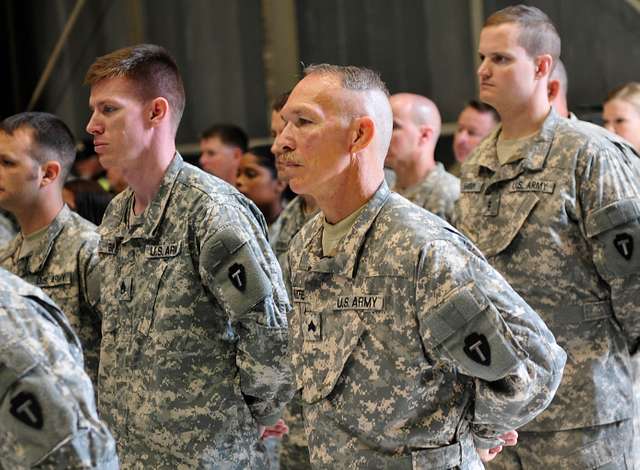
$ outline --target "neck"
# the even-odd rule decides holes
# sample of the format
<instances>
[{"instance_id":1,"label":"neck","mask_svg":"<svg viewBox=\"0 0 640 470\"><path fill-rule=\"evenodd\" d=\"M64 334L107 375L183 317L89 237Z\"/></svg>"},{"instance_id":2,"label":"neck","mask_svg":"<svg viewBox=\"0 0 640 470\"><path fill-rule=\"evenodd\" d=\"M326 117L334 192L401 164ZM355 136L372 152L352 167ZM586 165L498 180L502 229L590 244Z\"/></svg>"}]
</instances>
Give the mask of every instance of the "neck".
<instances>
[{"instance_id":1,"label":"neck","mask_svg":"<svg viewBox=\"0 0 640 470\"><path fill-rule=\"evenodd\" d=\"M354 168L340 176L332 185L332 189L323 191L322 195L314 196L319 208L323 213L327 221L331 224L337 223L350 215L371 199L384 179L384 174L381 166L368 172Z\"/></svg>"},{"instance_id":2,"label":"neck","mask_svg":"<svg viewBox=\"0 0 640 470\"><path fill-rule=\"evenodd\" d=\"M433 150L429 150L429 152L419 157L412 160L406 164L400 164L394 169L396 173L396 181L395 185L397 190L405 190L424 180L436 165Z\"/></svg>"},{"instance_id":3,"label":"neck","mask_svg":"<svg viewBox=\"0 0 640 470\"><path fill-rule=\"evenodd\" d=\"M540 130L544 122L550 111L551 107L546 97L542 100L538 99L519 107L515 107L501 112L502 124L502 138L509 140L525 137L533 134Z\"/></svg>"},{"instance_id":4,"label":"neck","mask_svg":"<svg viewBox=\"0 0 640 470\"><path fill-rule=\"evenodd\" d=\"M28 209L23 211L15 211L14 214L17 220L23 235L28 236L50 225L62 209L64 205L61 194L56 193L52 195L50 194L41 196L37 201L29 205Z\"/></svg>"},{"instance_id":5,"label":"neck","mask_svg":"<svg viewBox=\"0 0 640 470\"><path fill-rule=\"evenodd\" d=\"M318 209L318 206L315 200L309 195L299 195L302 199L303 203L303 210L306 215L310 214L314 212Z\"/></svg>"},{"instance_id":6,"label":"neck","mask_svg":"<svg viewBox=\"0 0 640 470\"><path fill-rule=\"evenodd\" d=\"M146 153L139 159L140 165L127 171L123 169L123 177L134 193L135 200L134 213L139 214L148 206L158 192L160 185L168 167L173 159L175 152L175 143L172 141L163 145L151 146Z\"/></svg>"}]
</instances>

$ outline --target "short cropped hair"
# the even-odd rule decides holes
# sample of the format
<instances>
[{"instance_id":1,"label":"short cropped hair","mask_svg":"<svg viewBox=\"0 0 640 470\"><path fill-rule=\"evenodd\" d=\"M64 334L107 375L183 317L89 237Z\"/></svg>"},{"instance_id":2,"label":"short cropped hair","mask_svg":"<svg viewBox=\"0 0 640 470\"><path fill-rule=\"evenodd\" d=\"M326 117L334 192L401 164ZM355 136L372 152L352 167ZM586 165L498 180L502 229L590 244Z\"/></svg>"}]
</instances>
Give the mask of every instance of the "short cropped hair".
<instances>
[{"instance_id":1,"label":"short cropped hair","mask_svg":"<svg viewBox=\"0 0 640 470\"><path fill-rule=\"evenodd\" d=\"M561 88L565 93L568 91L568 78L567 74L566 69L561 59L557 59L555 67L550 77L550 80L559 80Z\"/></svg>"},{"instance_id":2,"label":"short cropped hair","mask_svg":"<svg viewBox=\"0 0 640 470\"><path fill-rule=\"evenodd\" d=\"M244 130L238 126L231 124L215 124L204 131L201 135L201 139L208 139L218 137L224 144L237 147L244 153L247 151L248 145L248 137Z\"/></svg>"},{"instance_id":3,"label":"short cropped hair","mask_svg":"<svg viewBox=\"0 0 640 470\"><path fill-rule=\"evenodd\" d=\"M9 117L0 122L0 131L12 136L14 132L20 129L30 130L32 141L30 151L30 155L39 165L51 160L59 162L61 167L60 184L64 182L71 169L75 159L75 146L73 134L65 123L58 117L52 114L43 112L23 112Z\"/></svg>"},{"instance_id":4,"label":"short cropped hair","mask_svg":"<svg viewBox=\"0 0 640 470\"><path fill-rule=\"evenodd\" d=\"M354 66L344 66L328 64L318 64L306 67L303 72L305 77L313 74L332 75L338 76L341 81L341 85L344 89L358 91L379 90L389 98L389 92L387 87L378 72L367 68Z\"/></svg>"},{"instance_id":5,"label":"short cropped hair","mask_svg":"<svg viewBox=\"0 0 640 470\"><path fill-rule=\"evenodd\" d=\"M605 102L608 102L615 99L621 100L629 103L633 105L640 114L640 82L630 82L615 88L609 93Z\"/></svg>"},{"instance_id":6,"label":"short cropped hair","mask_svg":"<svg viewBox=\"0 0 640 470\"><path fill-rule=\"evenodd\" d=\"M467 104L467 106L472 108L481 113L490 113L496 123L500 123L500 117L496 110L491 106L478 100L472 99Z\"/></svg>"},{"instance_id":7,"label":"short cropped hair","mask_svg":"<svg viewBox=\"0 0 640 470\"><path fill-rule=\"evenodd\" d=\"M272 111L278 112L282 110L282 109L285 105L291 93L291 90L288 91L284 93L283 93L276 98L273 102L272 107Z\"/></svg>"},{"instance_id":8,"label":"short cropped hair","mask_svg":"<svg viewBox=\"0 0 640 470\"><path fill-rule=\"evenodd\" d=\"M520 29L518 39L519 45L525 49L529 56L533 58L543 54L548 54L552 56L554 66L560 57L561 49L561 39L554 25L548 16L538 8L525 5L516 5L507 7L494 13L487 18L484 27L496 26L509 23L514 23L518 25Z\"/></svg>"},{"instance_id":9,"label":"short cropped hair","mask_svg":"<svg viewBox=\"0 0 640 470\"><path fill-rule=\"evenodd\" d=\"M274 155L270 150L270 146L266 145L259 146L255 146L251 148L246 152L255 156L258 164L263 167L269 171L273 179L277 179L277 169L275 163L276 159Z\"/></svg>"},{"instance_id":10,"label":"short cropped hair","mask_svg":"<svg viewBox=\"0 0 640 470\"><path fill-rule=\"evenodd\" d=\"M135 86L138 94L144 102L158 97L164 97L169 102L173 127L176 132L185 107L185 94L183 82L175 62L167 50L160 46L151 44L140 44L133 46L119 49L96 59L87 72L84 83L89 85L93 85L105 79L120 77L130 80Z\"/></svg>"}]
</instances>

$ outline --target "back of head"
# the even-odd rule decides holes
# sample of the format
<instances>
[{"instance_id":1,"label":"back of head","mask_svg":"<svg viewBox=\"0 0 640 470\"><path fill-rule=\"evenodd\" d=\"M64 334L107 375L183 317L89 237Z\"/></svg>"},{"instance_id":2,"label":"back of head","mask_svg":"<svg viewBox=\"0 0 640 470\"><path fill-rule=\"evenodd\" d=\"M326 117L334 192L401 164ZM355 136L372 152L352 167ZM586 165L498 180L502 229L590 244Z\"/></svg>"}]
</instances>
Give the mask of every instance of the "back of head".
<instances>
[{"instance_id":1,"label":"back of head","mask_svg":"<svg viewBox=\"0 0 640 470\"><path fill-rule=\"evenodd\" d=\"M69 173L75 158L75 146L73 134L64 122L53 114L42 112L24 112L6 118L0 124L0 131L10 135L20 129L30 131L32 142L30 155L37 163L41 164L51 160L59 162L61 167L61 173L59 179L61 186Z\"/></svg>"},{"instance_id":2,"label":"back of head","mask_svg":"<svg viewBox=\"0 0 640 470\"><path fill-rule=\"evenodd\" d=\"M248 146L248 137L244 130L238 126L231 124L216 124L206 129L201 135L201 139L219 138L224 144L236 147L240 149L242 153L246 153Z\"/></svg>"},{"instance_id":3,"label":"back of head","mask_svg":"<svg viewBox=\"0 0 640 470\"><path fill-rule=\"evenodd\" d=\"M120 49L100 57L91 65L85 77L85 84L94 85L102 80L119 77L126 78L134 85L142 101L147 101L159 97L163 97L168 101L171 112L171 118L174 134L177 130L185 107L185 93L183 83L176 64L170 54L161 46L150 44L142 44Z\"/></svg>"},{"instance_id":4,"label":"back of head","mask_svg":"<svg viewBox=\"0 0 640 470\"><path fill-rule=\"evenodd\" d=\"M286 103L290 94L291 94L291 90L288 91L284 93L283 93L276 98L273 102L272 107L272 111L278 112L282 110Z\"/></svg>"},{"instance_id":5,"label":"back of head","mask_svg":"<svg viewBox=\"0 0 640 470\"><path fill-rule=\"evenodd\" d=\"M362 95L365 99L355 100L350 107L343 107L344 111L348 113L351 118L366 116L371 117L375 124L376 135L374 137L374 143L375 151L381 162L383 162L387 152L391 138L393 122L393 117L389 101L389 93L385 83L377 72L367 68L354 66L345 66L325 64L307 66L304 71L304 76L316 75L327 75L337 77L342 88L357 95Z\"/></svg>"},{"instance_id":6,"label":"back of head","mask_svg":"<svg viewBox=\"0 0 640 470\"><path fill-rule=\"evenodd\" d=\"M542 11L535 7L524 5L515 5L503 9L496 12L489 16L485 22L484 27L498 26L504 24L517 24L519 27L519 45L525 49L529 56L533 58L543 54L549 54L552 58L553 64L556 64L560 56L561 50L561 41L558 32L548 16Z\"/></svg>"},{"instance_id":7,"label":"back of head","mask_svg":"<svg viewBox=\"0 0 640 470\"><path fill-rule=\"evenodd\" d=\"M487 113L491 115L496 125L501 121L500 116L496 110L491 106L476 99L468 100L467 106L481 113Z\"/></svg>"},{"instance_id":8,"label":"back of head","mask_svg":"<svg viewBox=\"0 0 640 470\"><path fill-rule=\"evenodd\" d=\"M629 103L635 106L640 114L640 82L630 82L613 89L608 95L605 101L606 103L615 99L624 101Z\"/></svg>"},{"instance_id":9,"label":"back of head","mask_svg":"<svg viewBox=\"0 0 640 470\"><path fill-rule=\"evenodd\" d=\"M276 165L276 160L274 155L271 151L271 147L267 145L261 145L259 146L255 146L250 148L247 152L255 156L258 164L263 167L269 171L273 179L277 179L278 175Z\"/></svg>"},{"instance_id":10,"label":"back of head","mask_svg":"<svg viewBox=\"0 0 640 470\"><path fill-rule=\"evenodd\" d=\"M390 101L401 100L407 104L410 118L413 123L418 126L425 125L432 128L434 136L432 140L434 148L439 137L441 129L441 117L437 105L431 100L425 96L409 93L398 93L390 97Z\"/></svg>"}]
</instances>

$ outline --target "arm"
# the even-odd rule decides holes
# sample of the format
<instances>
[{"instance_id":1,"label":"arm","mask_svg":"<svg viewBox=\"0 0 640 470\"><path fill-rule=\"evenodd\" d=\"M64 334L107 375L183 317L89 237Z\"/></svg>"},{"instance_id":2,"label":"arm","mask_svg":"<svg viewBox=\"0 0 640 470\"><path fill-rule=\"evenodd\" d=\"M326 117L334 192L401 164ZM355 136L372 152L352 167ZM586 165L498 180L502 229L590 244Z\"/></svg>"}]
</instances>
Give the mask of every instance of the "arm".
<instances>
[{"instance_id":1,"label":"arm","mask_svg":"<svg viewBox=\"0 0 640 470\"><path fill-rule=\"evenodd\" d=\"M426 349L432 353L436 361L443 361L454 367L462 374L473 377L475 385L474 411L471 425L477 447L484 450L504 444L497 436L526 424L547 407L560 383L566 355L541 319L488 263L470 243L454 233L452 239L430 242L424 249L417 273L418 277L416 297L422 338Z\"/></svg>"},{"instance_id":2,"label":"arm","mask_svg":"<svg viewBox=\"0 0 640 470\"><path fill-rule=\"evenodd\" d=\"M199 272L207 289L214 295L223 309L229 324L228 333L237 339L237 350L236 363L239 369L241 389L247 404L257 422L262 425L272 425L276 423L284 406L291 399L291 374L287 356L288 333L286 316L289 306L277 263L259 226L248 211L243 211L241 207L215 208L216 214L210 214L200 240Z\"/></svg>"}]
</instances>

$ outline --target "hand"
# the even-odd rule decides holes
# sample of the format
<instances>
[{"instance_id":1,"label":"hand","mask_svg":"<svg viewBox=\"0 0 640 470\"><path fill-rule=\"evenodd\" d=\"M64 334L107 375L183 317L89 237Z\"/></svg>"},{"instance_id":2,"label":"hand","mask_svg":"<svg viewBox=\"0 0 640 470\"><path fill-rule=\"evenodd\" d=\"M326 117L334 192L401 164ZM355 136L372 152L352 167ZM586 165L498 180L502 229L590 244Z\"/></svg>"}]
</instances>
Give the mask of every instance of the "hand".
<instances>
[{"instance_id":1,"label":"hand","mask_svg":"<svg viewBox=\"0 0 640 470\"><path fill-rule=\"evenodd\" d=\"M288 433L289 429L282 419L279 419L275 425L271 426L266 426L259 425L258 428L259 438L262 439L273 437L281 440L283 436Z\"/></svg>"},{"instance_id":2,"label":"hand","mask_svg":"<svg viewBox=\"0 0 640 470\"><path fill-rule=\"evenodd\" d=\"M503 445L498 446L488 449L476 449L482 461L486 463L494 459L502 450L504 446L516 446L518 438L518 433L514 429L503 434L497 437L503 441L504 441Z\"/></svg>"}]
</instances>

